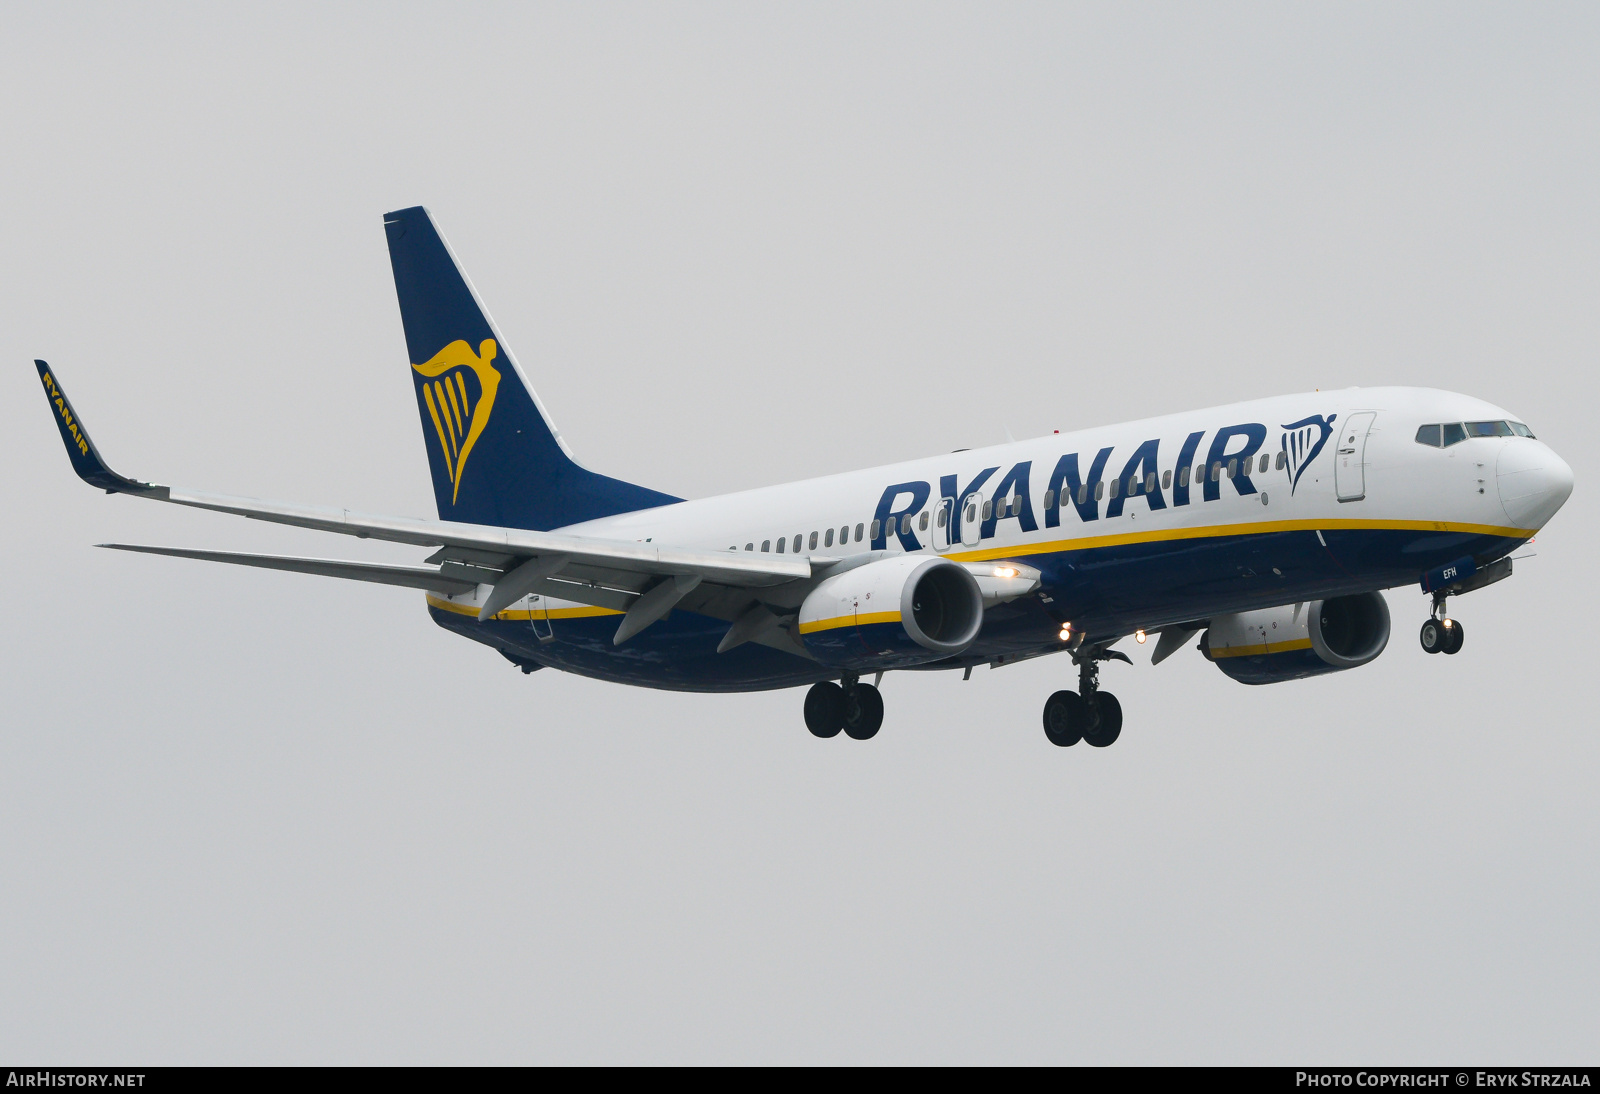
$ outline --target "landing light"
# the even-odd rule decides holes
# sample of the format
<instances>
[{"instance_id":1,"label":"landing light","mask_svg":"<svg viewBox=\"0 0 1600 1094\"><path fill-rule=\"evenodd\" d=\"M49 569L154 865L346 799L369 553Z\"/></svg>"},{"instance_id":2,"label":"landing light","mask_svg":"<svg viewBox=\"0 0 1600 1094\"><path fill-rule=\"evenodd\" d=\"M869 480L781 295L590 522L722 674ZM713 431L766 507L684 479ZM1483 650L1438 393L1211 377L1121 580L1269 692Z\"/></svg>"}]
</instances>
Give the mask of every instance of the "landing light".
<instances>
[{"instance_id":1,"label":"landing light","mask_svg":"<svg viewBox=\"0 0 1600 1094\"><path fill-rule=\"evenodd\" d=\"M1135 638L1137 643L1142 644L1146 643L1147 637L1145 630L1137 630L1135 633Z\"/></svg>"},{"instance_id":2,"label":"landing light","mask_svg":"<svg viewBox=\"0 0 1600 1094\"><path fill-rule=\"evenodd\" d=\"M1062 624L1059 639L1064 642L1070 641L1071 637L1072 629L1070 622Z\"/></svg>"},{"instance_id":3,"label":"landing light","mask_svg":"<svg viewBox=\"0 0 1600 1094\"><path fill-rule=\"evenodd\" d=\"M1005 566L996 566L993 571L993 576L1000 578L1013 578L1018 576L1019 572L1015 567Z\"/></svg>"}]
</instances>

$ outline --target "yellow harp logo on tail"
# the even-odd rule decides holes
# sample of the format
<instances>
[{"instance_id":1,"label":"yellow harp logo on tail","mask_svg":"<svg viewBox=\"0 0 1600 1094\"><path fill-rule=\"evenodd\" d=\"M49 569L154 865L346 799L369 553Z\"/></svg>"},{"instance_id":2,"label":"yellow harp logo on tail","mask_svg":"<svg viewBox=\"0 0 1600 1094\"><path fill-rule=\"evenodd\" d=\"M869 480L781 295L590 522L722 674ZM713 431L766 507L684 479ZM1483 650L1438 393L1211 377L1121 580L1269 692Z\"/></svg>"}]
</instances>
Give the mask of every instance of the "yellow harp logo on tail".
<instances>
[{"instance_id":1,"label":"yellow harp logo on tail","mask_svg":"<svg viewBox=\"0 0 1600 1094\"><path fill-rule=\"evenodd\" d=\"M458 496L462 477L469 455L485 428L492 410L501 373L489 364L496 357L497 347L494 339L484 339L475 355L466 340L457 340L447 345L426 363L411 367L425 379L420 390L437 433L449 477L453 487L452 505ZM468 373L473 377L475 392L469 390Z\"/></svg>"}]
</instances>

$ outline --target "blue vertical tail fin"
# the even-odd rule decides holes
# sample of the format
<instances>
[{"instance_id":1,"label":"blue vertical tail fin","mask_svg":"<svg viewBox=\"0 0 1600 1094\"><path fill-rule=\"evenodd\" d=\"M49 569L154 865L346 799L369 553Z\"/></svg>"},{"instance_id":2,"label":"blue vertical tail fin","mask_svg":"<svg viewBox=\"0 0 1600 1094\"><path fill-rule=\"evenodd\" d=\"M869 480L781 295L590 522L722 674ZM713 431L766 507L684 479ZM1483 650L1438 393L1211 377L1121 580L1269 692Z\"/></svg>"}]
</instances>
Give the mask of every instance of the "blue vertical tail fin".
<instances>
[{"instance_id":1,"label":"blue vertical tail fin","mask_svg":"<svg viewBox=\"0 0 1600 1094\"><path fill-rule=\"evenodd\" d=\"M384 223L440 519L540 530L676 502L679 498L588 471L571 457L426 209L418 206L385 214Z\"/></svg>"}]
</instances>

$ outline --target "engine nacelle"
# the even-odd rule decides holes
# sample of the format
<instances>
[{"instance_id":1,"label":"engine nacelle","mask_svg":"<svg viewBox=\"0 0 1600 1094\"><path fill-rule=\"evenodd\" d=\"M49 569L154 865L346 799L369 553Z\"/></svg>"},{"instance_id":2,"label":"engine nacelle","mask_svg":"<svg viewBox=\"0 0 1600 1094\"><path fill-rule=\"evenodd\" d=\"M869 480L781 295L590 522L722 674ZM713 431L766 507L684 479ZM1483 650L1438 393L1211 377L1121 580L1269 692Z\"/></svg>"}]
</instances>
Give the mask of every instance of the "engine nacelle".
<instances>
[{"instance_id":1,"label":"engine nacelle","mask_svg":"<svg viewBox=\"0 0 1600 1094\"><path fill-rule=\"evenodd\" d=\"M949 560L920 554L881 559L824 579L803 601L798 616L800 638L808 650L823 664L846 669L874 671L920 664L961 653L975 641L983 621L983 595L976 579L966 568Z\"/></svg>"},{"instance_id":2,"label":"engine nacelle","mask_svg":"<svg viewBox=\"0 0 1600 1094\"><path fill-rule=\"evenodd\" d=\"M1264 684L1308 677L1358 667L1376 658L1386 646L1391 628L1386 601L1380 593L1371 592L1212 618L1202 644L1203 652L1228 676L1245 684Z\"/></svg>"}]
</instances>

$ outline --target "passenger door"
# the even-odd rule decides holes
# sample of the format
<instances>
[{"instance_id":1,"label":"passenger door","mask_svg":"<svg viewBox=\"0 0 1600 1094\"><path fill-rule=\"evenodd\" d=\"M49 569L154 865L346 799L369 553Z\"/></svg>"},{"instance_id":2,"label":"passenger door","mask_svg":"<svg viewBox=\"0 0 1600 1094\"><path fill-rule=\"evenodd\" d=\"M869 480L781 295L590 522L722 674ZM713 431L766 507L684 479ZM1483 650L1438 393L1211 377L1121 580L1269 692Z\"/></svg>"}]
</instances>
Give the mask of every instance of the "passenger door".
<instances>
[{"instance_id":1,"label":"passenger door","mask_svg":"<svg viewBox=\"0 0 1600 1094\"><path fill-rule=\"evenodd\" d=\"M1337 497L1340 502L1350 502L1362 500L1365 495L1364 480L1364 454L1370 428L1375 418L1375 412L1360 412L1350 414L1337 435L1338 443L1335 456L1335 482Z\"/></svg>"}]
</instances>

